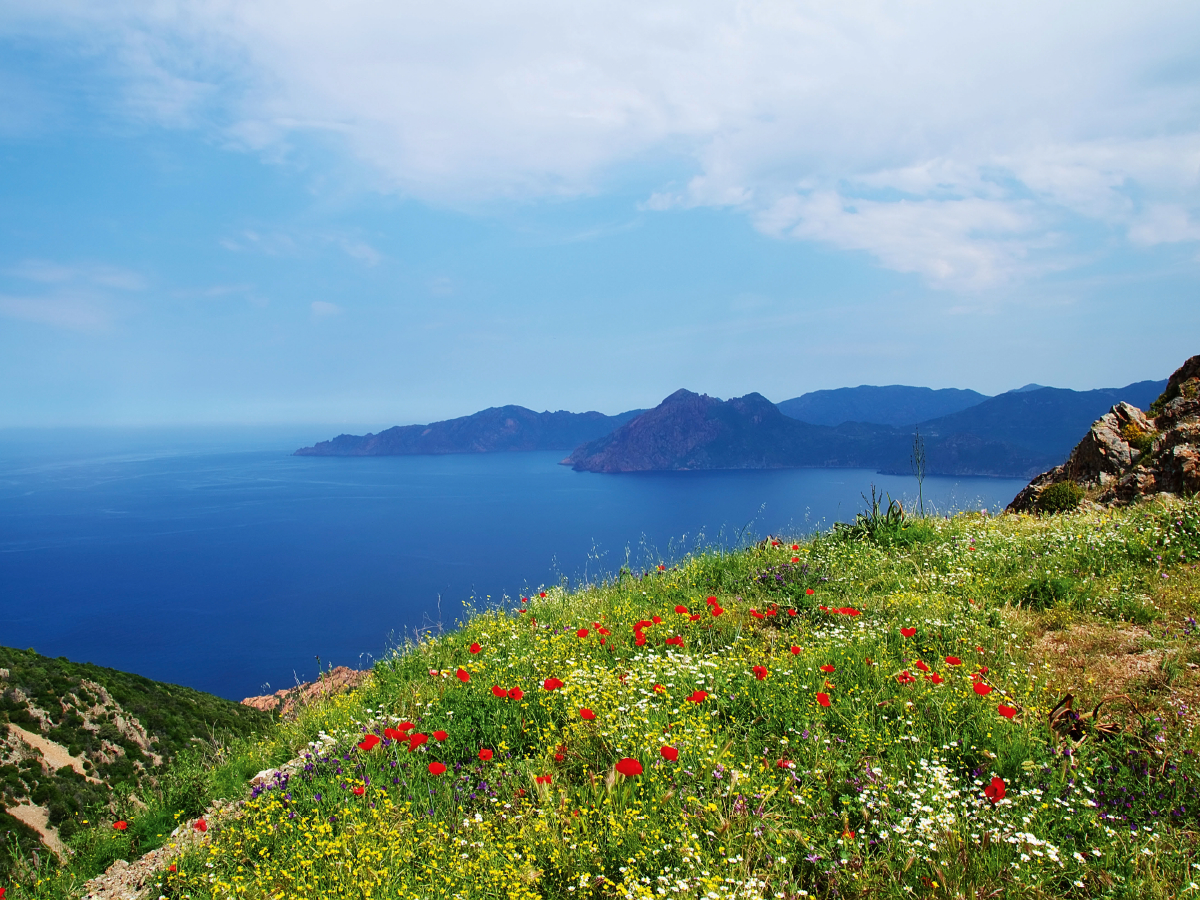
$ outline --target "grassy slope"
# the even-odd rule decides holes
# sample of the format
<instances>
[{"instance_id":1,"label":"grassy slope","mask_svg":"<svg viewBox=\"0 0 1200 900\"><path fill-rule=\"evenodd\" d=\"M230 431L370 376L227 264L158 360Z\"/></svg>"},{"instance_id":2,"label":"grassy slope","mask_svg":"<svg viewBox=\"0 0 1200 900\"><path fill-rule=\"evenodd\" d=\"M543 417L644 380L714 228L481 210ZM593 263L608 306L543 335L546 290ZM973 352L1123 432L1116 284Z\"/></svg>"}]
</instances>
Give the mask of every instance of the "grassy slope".
<instances>
[{"instance_id":1,"label":"grassy slope","mask_svg":"<svg viewBox=\"0 0 1200 900\"><path fill-rule=\"evenodd\" d=\"M309 751L309 769L250 800L243 816L213 828L211 850L185 858L161 886L167 896L646 897L955 896L1174 896L1190 886L1200 805L1200 774L1193 732L1200 646L1193 617L1200 574L1200 504L1193 502L1041 519L968 515L925 523L903 547L822 537L792 545L694 556L675 568L571 593L553 589L519 613L481 613L452 633L412 646L378 666L368 687L308 710L300 720L214 760L205 791L230 791L263 761ZM1083 740L1069 742L1049 727L1047 714L1068 689L1082 712L1108 696L1099 718L1124 730L1102 740L1085 721L1069 722ZM387 738L370 750L357 748L363 735L407 722L429 738L415 750ZM626 778L613 768L622 759L638 760L643 773ZM58 875L32 893L53 896L67 883ZM984 795L994 778L1005 787L998 803Z\"/></svg>"}]
</instances>

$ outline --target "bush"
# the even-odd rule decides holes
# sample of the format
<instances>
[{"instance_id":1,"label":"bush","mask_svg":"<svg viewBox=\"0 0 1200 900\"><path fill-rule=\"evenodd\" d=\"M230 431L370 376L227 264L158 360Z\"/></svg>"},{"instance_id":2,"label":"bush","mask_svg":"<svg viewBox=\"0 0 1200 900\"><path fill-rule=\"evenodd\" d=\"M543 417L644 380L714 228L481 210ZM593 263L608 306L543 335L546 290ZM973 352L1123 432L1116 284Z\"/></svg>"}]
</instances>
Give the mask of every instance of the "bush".
<instances>
[{"instance_id":1,"label":"bush","mask_svg":"<svg viewBox=\"0 0 1200 900\"><path fill-rule=\"evenodd\" d=\"M1156 431L1147 431L1140 428L1133 422L1129 422L1122 429L1121 434L1123 439L1133 448L1141 452L1149 451L1158 435Z\"/></svg>"},{"instance_id":2,"label":"bush","mask_svg":"<svg viewBox=\"0 0 1200 900\"><path fill-rule=\"evenodd\" d=\"M1083 488L1073 481L1068 480L1053 484L1043 490L1037 498L1036 505L1039 511L1047 513L1058 513L1072 510L1078 507L1084 496Z\"/></svg>"},{"instance_id":3,"label":"bush","mask_svg":"<svg viewBox=\"0 0 1200 900\"><path fill-rule=\"evenodd\" d=\"M1029 581L1020 592L1019 605L1035 610L1043 611L1071 598L1076 591L1077 583L1074 578L1042 576Z\"/></svg>"}]
</instances>

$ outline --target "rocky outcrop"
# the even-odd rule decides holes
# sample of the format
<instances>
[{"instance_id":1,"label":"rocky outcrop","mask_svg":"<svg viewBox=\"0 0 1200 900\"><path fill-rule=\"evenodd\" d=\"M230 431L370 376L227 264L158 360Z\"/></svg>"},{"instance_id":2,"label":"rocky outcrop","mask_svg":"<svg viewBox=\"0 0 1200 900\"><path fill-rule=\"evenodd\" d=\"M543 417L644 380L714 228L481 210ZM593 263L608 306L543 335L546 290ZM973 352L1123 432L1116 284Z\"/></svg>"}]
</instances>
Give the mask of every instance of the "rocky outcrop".
<instances>
[{"instance_id":1,"label":"rocky outcrop","mask_svg":"<svg viewBox=\"0 0 1200 900\"><path fill-rule=\"evenodd\" d=\"M1200 491L1200 356L1193 356L1171 376L1162 395L1150 406L1150 416L1128 403L1120 403L1095 422L1064 464L1041 474L1016 496L1007 509L1016 513L1036 510L1041 493L1052 484L1071 480L1080 486L1099 504L1129 503L1141 497L1163 494L1188 494Z\"/></svg>"},{"instance_id":2,"label":"rocky outcrop","mask_svg":"<svg viewBox=\"0 0 1200 900\"><path fill-rule=\"evenodd\" d=\"M289 689L282 689L273 694L246 698L240 703L263 711L275 713L285 717L291 714L298 708L318 699L356 687L363 683L369 675L369 671L353 670L344 666L340 666L323 673L317 681L301 684Z\"/></svg>"}]
</instances>

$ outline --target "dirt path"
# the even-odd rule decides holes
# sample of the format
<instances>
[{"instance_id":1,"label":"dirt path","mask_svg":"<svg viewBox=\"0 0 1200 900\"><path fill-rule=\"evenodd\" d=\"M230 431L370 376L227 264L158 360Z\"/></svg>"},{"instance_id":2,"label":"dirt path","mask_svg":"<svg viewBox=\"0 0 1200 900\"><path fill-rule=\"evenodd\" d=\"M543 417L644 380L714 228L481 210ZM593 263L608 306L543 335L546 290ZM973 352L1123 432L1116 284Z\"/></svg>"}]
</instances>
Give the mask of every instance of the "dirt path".
<instances>
[{"instance_id":1,"label":"dirt path","mask_svg":"<svg viewBox=\"0 0 1200 900\"><path fill-rule=\"evenodd\" d=\"M88 781L95 784L101 784L99 780L87 774L82 760L71 755L66 748L37 734L26 730L14 724L9 723L8 727L11 732L23 742L30 747L37 750L50 767L53 772L65 766L69 766Z\"/></svg>"},{"instance_id":2,"label":"dirt path","mask_svg":"<svg viewBox=\"0 0 1200 900\"><path fill-rule=\"evenodd\" d=\"M65 858L66 850L60 839L56 829L49 825L48 818L48 812L44 807L27 804L5 809L7 813L37 832L43 844L57 855L60 859Z\"/></svg>"}]
</instances>

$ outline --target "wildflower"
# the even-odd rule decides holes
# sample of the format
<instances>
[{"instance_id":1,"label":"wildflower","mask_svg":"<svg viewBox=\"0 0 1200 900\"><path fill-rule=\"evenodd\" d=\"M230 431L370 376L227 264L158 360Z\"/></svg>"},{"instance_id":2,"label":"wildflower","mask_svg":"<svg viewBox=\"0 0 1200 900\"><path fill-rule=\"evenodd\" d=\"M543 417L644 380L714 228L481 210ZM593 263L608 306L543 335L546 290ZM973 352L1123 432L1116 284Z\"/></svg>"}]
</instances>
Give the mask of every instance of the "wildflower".
<instances>
[{"instance_id":1,"label":"wildflower","mask_svg":"<svg viewBox=\"0 0 1200 900\"><path fill-rule=\"evenodd\" d=\"M946 656L945 659L946 664L953 666L959 666L963 663L958 657L952 656Z\"/></svg>"},{"instance_id":2,"label":"wildflower","mask_svg":"<svg viewBox=\"0 0 1200 900\"><path fill-rule=\"evenodd\" d=\"M705 701L709 696L707 692L697 689L686 699L689 701L695 703L700 703Z\"/></svg>"},{"instance_id":3,"label":"wildflower","mask_svg":"<svg viewBox=\"0 0 1200 900\"><path fill-rule=\"evenodd\" d=\"M539 597L544 599L547 595L545 591L539 593Z\"/></svg>"},{"instance_id":4,"label":"wildflower","mask_svg":"<svg viewBox=\"0 0 1200 900\"><path fill-rule=\"evenodd\" d=\"M662 618L657 615L652 615L652 623L655 625L662 623Z\"/></svg>"},{"instance_id":5,"label":"wildflower","mask_svg":"<svg viewBox=\"0 0 1200 900\"><path fill-rule=\"evenodd\" d=\"M768 671L766 667L761 665L755 665L752 670L754 675L757 680L763 680L767 677Z\"/></svg>"},{"instance_id":6,"label":"wildflower","mask_svg":"<svg viewBox=\"0 0 1200 900\"><path fill-rule=\"evenodd\" d=\"M903 627L899 630L903 637L907 638L911 638L915 636L917 629L914 627Z\"/></svg>"},{"instance_id":7,"label":"wildflower","mask_svg":"<svg viewBox=\"0 0 1200 900\"><path fill-rule=\"evenodd\" d=\"M406 732L411 730L415 727L414 723L409 721L405 721L396 726L398 730L402 732Z\"/></svg>"},{"instance_id":8,"label":"wildflower","mask_svg":"<svg viewBox=\"0 0 1200 900\"><path fill-rule=\"evenodd\" d=\"M472 643L469 648L469 652L474 655L480 653L482 648L479 643Z\"/></svg>"},{"instance_id":9,"label":"wildflower","mask_svg":"<svg viewBox=\"0 0 1200 900\"><path fill-rule=\"evenodd\" d=\"M859 615L862 613L854 607L843 607L836 610L839 614L847 615L854 617Z\"/></svg>"},{"instance_id":10,"label":"wildflower","mask_svg":"<svg viewBox=\"0 0 1200 900\"><path fill-rule=\"evenodd\" d=\"M112 827L116 830L121 831L127 830L128 824L125 820L120 820L113 823Z\"/></svg>"},{"instance_id":11,"label":"wildflower","mask_svg":"<svg viewBox=\"0 0 1200 900\"><path fill-rule=\"evenodd\" d=\"M1001 704L998 707L998 713L1002 716L1010 720L1014 718L1018 711L1016 708Z\"/></svg>"},{"instance_id":12,"label":"wildflower","mask_svg":"<svg viewBox=\"0 0 1200 900\"><path fill-rule=\"evenodd\" d=\"M807 596L808 595L812 595L815 594L815 590L811 588L807 588L805 592Z\"/></svg>"},{"instance_id":13,"label":"wildflower","mask_svg":"<svg viewBox=\"0 0 1200 900\"><path fill-rule=\"evenodd\" d=\"M657 566L657 570L660 571L665 571L666 566L661 564Z\"/></svg>"},{"instance_id":14,"label":"wildflower","mask_svg":"<svg viewBox=\"0 0 1200 900\"><path fill-rule=\"evenodd\" d=\"M364 739L364 740L357 745L360 750L367 751L372 749L380 743L380 738L374 734L368 734Z\"/></svg>"},{"instance_id":15,"label":"wildflower","mask_svg":"<svg viewBox=\"0 0 1200 900\"><path fill-rule=\"evenodd\" d=\"M364 795L365 791L365 786L357 786L352 789L352 791L356 796L360 796Z\"/></svg>"},{"instance_id":16,"label":"wildflower","mask_svg":"<svg viewBox=\"0 0 1200 900\"><path fill-rule=\"evenodd\" d=\"M1000 800L1004 799L1006 790L1005 782L998 776L993 776L990 783L984 792L985 797L994 805Z\"/></svg>"},{"instance_id":17,"label":"wildflower","mask_svg":"<svg viewBox=\"0 0 1200 900\"><path fill-rule=\"evenodd\" d=\"M710 610L713 617L717 617L724 613L723 608L718 605L713 605Z\"/></svg>"},{"instance_id":18,"label":"wildflower","mask_svg":"<svg viewBox=\"0 0 1200 900\"><path fill-rule=\"evenodd\" d=\"M546 774L548 775L542 775L536 776L535 780L538 785L543 784L547 785L551 784L552 779L552 775Z\"/></svg>"},{"instance_id":19,"label":"wildflower","mask_svg":"<svg viewBox=\"0 0 1200 900\"><path fill-rule=\"evenodd\" d=\"M975 693L981 696L985 696L993 690L991 686L981 682L977 682L972 686Z\"/></svg>"},{"instance_id":20,"label":"wildflower","mask_svg":"<svg viewBox=\"0 0 1200 900\"><path fill-rule=\"evenodd\" d=\"M428 772L434 776L439 776L447 771L447 766L441 762L433 762L428 765Z\"/></svg>"},{"instance_id":21,"label":"wildflower","mask_svg":"<svg viewBox=\"0 0 1200 900\"><path fill-rule=\"evenodd\" d=\"M433 736L436 740L440 742L445 741L448 737L447 732L441 730L433 731Z\"/></svg>"},{"instance_id":22,"label":"wildflower","mask_svg":"<svg viewBox=\"0 0 1200 900\"><path fill-rule=\"evenodd\" d=\"M675 636L666 639L666 645L674 645L682 648L684 645L684 640L682 636Z\"/></svg>"},{"instance_id":23,"label":"wildflower","mask_svg":"<svg viewBox=\"0 0 1200 900\"><path fill-rule=\"evenodd\" d=\"M639 647L644 646L647 640L644 634L640 629L635 632L635 645Z\"/></svg>"},{"instance_id":24,"label":"wildflower","mask_svg":"<svg viewBox=\"0 0 1200 900\"><path fill-rule=\"evenodd\" d=\"M484 748L479 750L478 757L481 761L485 762L490 761L493 757L493 751L490 749Z\"/></svg>"},{"instance_id":25,"label":"wildflower","mask_svg":"<svg viewBox=\"0 0 1200 900\"><path fill-rule=\"evenodd\" d=\"M930 676L925 677L934 684L939 685L944 682L944 678L937 673Z\"/></svg>"},{"instance_id":26,"label":"wildflower","mask_svg":"<svg viewBox=\"0 0 1200 900\"><path fill-rule=\"evenodd\" d=\"M648 620L641 620L635 623L633 627L635 631L639 631L645 628L652 627L655 623ZM609 632L603 632L606 634Z\"/></svg>"},{"instance_id":27,"label":"wildflower","mask_svg":"<svg viewBox=\"0 0 1200 900\"><path fill-rule=\"evenodd\" d=\"M564 683L559 679L555 677L549 677L543 683L543 688L547 691L552 691L560 688L564 686Z\"/></svg>"},{"instance_id":28,"label":"wildflower","mask_svg":"<svg viewBox=\"0 0 1200 900\"><path fill-rule=\"evenodd\" d=\"M905 670L897 675L897 680L900 684L905 685L910 684L916 681L916 677L912 675L909 671Z\"/></svg>"},{"instance_id":29,"label":"wildflower","mask_svg":"<svg viewBox=\"0 0 1200 900\"><path fill-rule=\"evenodd\" d=\"M507 693L508 697L511 699L519 701L523 698L524 694L522 689L518 686L517 686L510 689Z\"/></svg>"},{"instance_id":30,"label":"wildflower","mask_svg":"<svg viewBox=\"0 0 1200 900\"><path fill-rule=\"evenodd\" d=\"M798 614L796 609L792 608L787 609L787 614L792 617L794 617Z\"/></svg>"},{"instance_id":31,"label":"wildflower","mask_svg":"<svg viewBox=\"0 0 1200 900\"><path fill-rule=\"evenodd\" d=\"M790 561L793 563L798 563L800 558L796 556L792 556Z\"/></svg>"},{"instance_id":32,"label":"wildflower","mask_svg":"<svg viewBox=\"0 0 1200 900\"><path fill-rule=\"evenodd\" d=\"M456 672L456 676L459 681L463 683L466 683L470 681L470 676L468 672L464 669L460 667Z\"/></svg>"},{"instance_id":33,"label":"wildflower","mask_svg":"<svg viewBox=\"0 0 1200 900\"><path fill-rule=\"evenodd\" d=\"M409 739L409 753L413 752L420 746L427 742L428 738L425 734L416 731Z\"/></svg>"},{"instance_id":34,"label":"wildflower","mask_svg":"<svg viewBox=\"0 0 1200 900\"><path fill-rule=\"evenodd\" d=\"M576 632L576 636L581 639L587 638L589 634L589 630L586 628L579 628Z\"/></svg>"},{"instance_id":35,"label":"wildflower","mask_svg":"<svg viewBox=\"0 0 1200 900\"><path fill-rule=\"evenodd\" d=\"M699 621L702 617L700 613L696 613L689 616L689 621L694 622Z\"/></svg>"},{"instance_id":36,"label":"wildflower","mask_svg":"<svg viewBox=\"0 0 1200 900\"><path fill-rule=\"evenodd\" d=\"M760 612L755 609L751 609L750 612L751 616L761 620L765 618L764 614Z\"/></svg>"},{"instance_id":37,"label":"wildflower","mask_svg":"<svg viewBox=\"0 0 1200 900\"><path fill-rule=\"evenodd\" d=\"M494 685L492 688L492 692L495 697L500 698L505 698L507 695L507 691L503 688L498 685Z\"/></svg>"},{"instance_id":38,"label":"wildflower","mask_svg":"<svg viewBox=\"0 0 1200 900\"><path fill-rule=\"evenodd\" d=\"M924 673L928 673L930 670L929 666L921 660L919 660L914 663L914 667L923 672Z\"/></svg>"},{"instance_id":39,"label":"wildflower","mask_svg":"<svg viewBox=\"0 0 1200 900\"><path fill-rule=\"evenodd\" d=\"M706 604L709 606L714 606L718 605L718 599L714 596L710 596L706 598Z\"/></svg>"},{"instance_id":40,"label":"wildflower","mask_svg":"<svg viewBox=\"0 0 1200 900\"><path fill-rule=\"evenodd\" d=\"M631 757L624 757L616 765L616 771L627 777L633 777L643 774L643 766L639 761Z\"/></svg>"},{"instance_id":41,"label":"wildflower","mask_svg":"<svg viewBox=\"0 0 1200 900\"><path fill-rule=\"evenodd\" d=\"M579 712L581 718L587 721L593 721L596 717L595 712L589 708L581 708Z\"/></svg>"},{"instance_id":42,"label":"wildflower","mask_svg":"<svg viewBox=\"0 0 1200 900\"><path fill-rule=\"evenodd\" d=\"M401 731L395 728L387 727L384 731L384 737L392 741L399 741L407 739L406 735Z\"/></svg>"},{"instance_id":43,"label":"wildflower","mask_svg":"<svg viewBox=\"0 0 1200 900\"><path fill-rule=\"evenodd\" d=\"M795 763L787 759L778 759L776 762L776 767L782 769L791 769L795 768Z\"/></svg>"},{"instance_id":44,"label":"wildflower","mask_svg":"<svg viewBox=\"0 0 1200 900\"><path fill-rule=\"evenodd\" d=\"M824 664L819 667L820 671L827 673L833 673L835 670L835 666L828 664Z\"/></svg>"},{"instance_id":45,"label":"wildflower","mask_svg":"<svg viewBox=\"0 0 1200 900\"><path fill-rule=\"evenodd\" d=\"M823 707L828 707L832 704L829 695L823 692L818 692L816 695L817 702Z\"/></svg>"},{"instance_id":46,"label":"wildflower","mask_svg":"<svg viewBox=\"0 0 1200 900\"><path fill-rule=\"evenodd\" d=\"M677 748L665 745L660 748L660 754L666 761L674 762L678 760L679 753Z\"/></svg>"},{"instance_id":47,"label":"wildflower","mask_svg":"<svg viewBox=\"0 0 1200 900\"><path fill-rule=\"evenodd\" d=\"M203 833L207 831L208 826L206 820L203 818L199 818L193 825L193 829L198 832Z\"/></svg>"},{"instance_id":48,"label":"wildflower","mask_svg":"<svg viewBox=\"0 0 1200 900\"><path fill-rule=\"evenodd\" d=\"M799 655L801 652L801 647L794 645L789 649L793 655Z\"/></svg>"}]
</instances>

